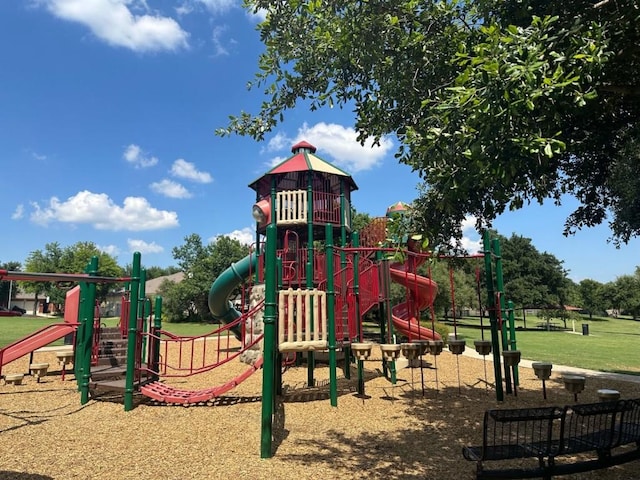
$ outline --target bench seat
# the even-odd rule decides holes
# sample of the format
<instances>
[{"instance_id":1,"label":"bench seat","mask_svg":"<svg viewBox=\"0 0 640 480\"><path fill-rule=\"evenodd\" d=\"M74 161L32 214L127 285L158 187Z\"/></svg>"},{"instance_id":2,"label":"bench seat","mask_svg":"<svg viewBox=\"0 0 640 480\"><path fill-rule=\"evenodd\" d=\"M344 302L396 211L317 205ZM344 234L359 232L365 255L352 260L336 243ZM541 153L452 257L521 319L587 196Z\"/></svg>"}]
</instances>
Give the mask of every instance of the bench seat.
<instances>
[{"instance_id":1,"label":"bench seat","mask_svg":"<svg viewBox=\"0 0 640 480\"><path fill-rule=\"evenodd\" d=\"M519 478L541 477L548 480L554 476L600 469L640 459L640 399L630 400L617 400L586 404L569 405L562 408L552 407L489 410L484 413L482 445L463 447L462 452L465 459L476 462L477 468L476 479ZM484 463L515 459L538 458L537 465L531 466L504 464L488 468ZM622 450L617 448L622 446L628 446Z\"/></svg>"}]
</instances>

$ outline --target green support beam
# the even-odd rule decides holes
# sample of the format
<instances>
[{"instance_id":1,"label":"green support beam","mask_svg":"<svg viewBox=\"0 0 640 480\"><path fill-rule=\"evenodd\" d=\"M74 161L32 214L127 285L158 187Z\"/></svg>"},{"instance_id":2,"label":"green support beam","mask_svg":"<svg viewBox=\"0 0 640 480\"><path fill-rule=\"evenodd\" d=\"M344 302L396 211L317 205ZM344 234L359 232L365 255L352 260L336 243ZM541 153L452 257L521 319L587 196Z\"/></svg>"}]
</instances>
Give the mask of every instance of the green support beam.
<instances>
[{"instance_id":1,"label":"green support beam","mask_svg":"<svg viewBox=\"0 0 640 480\"><path fill-rule=\"evenodd\" d=\"M265 301L264 324L263 375L261 424L261 458L272 458L272 427L275 397L274 393L275 389L274 383L275 369L279 366L275 365L277 301L276 294L276 288L277 280L276 275L277 231L274 223L266 227L265 268Z\"/></svg>"},{"instance_id":2,"label":"green support beam","mask_svg":"<svg viewBox=\"0 0 640 480\"><path fill-rule=\"evenodd\" d=\"M137 317L139 310L140 278L141 272L141 253L135 252L133 256L133 262L129 296L130 302L129 320L127 342L127 368L125 384L124 405L124 410L129 411L133 409L134 382L137 327Z\"/></svg>"},{"instance_id":3,"label":"green support beam","mask_svg":"<svg viewBox=\"0 0 640 480\"><path fill-rule=\"evenodd\" d=\"M504 394L502 381L500 345L496 309L492 261L492 253L490 235L489 231L485 230L483 234L483 248L485 267L487 294L487 304L489 312L493 358L494 371L496 391L496 401L504 401Z\"/></svg>"},{"instance_id":4,"label":"green support beam","mask_svg":"<svg viewBox=\"0 0 640 480\"><path fill-rule=\"evenodd\" d=\"M96 284L92 282L85 285L86 298L81 298L82 317L81 322L84 325L83 340L81 348L81 355L82 373L80 389L82 406L89 401L89 386L91 374L91 358L93 342L94 321L96 297ZM93 256L90 262L87 273L92 276L97 275L98 267L98 256Z\"/></svg>"}]
</instances>

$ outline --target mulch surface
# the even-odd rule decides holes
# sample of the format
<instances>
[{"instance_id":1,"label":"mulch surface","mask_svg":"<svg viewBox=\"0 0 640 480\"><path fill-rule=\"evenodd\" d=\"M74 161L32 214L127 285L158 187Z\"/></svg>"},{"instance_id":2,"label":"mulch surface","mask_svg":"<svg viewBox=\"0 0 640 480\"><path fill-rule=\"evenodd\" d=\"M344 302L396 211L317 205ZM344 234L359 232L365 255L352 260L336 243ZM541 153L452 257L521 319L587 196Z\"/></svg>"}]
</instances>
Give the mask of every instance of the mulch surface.
<instances>
[{"instance_id":1,"label":"mulch surface","mask_svg":"<svg viewBox=\"0 0 640 480\"><path fill-rule=\"evenodd\" d=\"M22 386L0 384L0 479L38 480L51 479L289 479L347 478L352 479L474 479L475 465L462 459L461 446L481 443L482 416L485 409L573 404L574 399L556 373L547 382L547 400L543 399L541 382L529 368L519 368L519 387L499 402L493 389L493 362L445 352L437 357L425 355L422 368L401 369L395 386L382 376L379 355L365 362L366 396L358 396L356 368L351 367L351 379L345 379L342 370L338 370L338 407L329 405L329 371L326 365L318 365L315 372L316 387L308 388L306 367L289 368L283 375L283 396L278 398L273 426L273 458L260 459L262 370L224 396L203 405L182 406L157 404L139 397L133 410L125 413L120 395L105 395L81 405L73 374L62 382L55 354L39 351L33 361L51 363L48 375L39 382L27 375ZM582 403L598 401L597 389L617 389L623 398L640 398L640 384L588 376L585 389L577 398ZM236 361L196 378L170 380L174 385L185 388L214 386L238 375L248 367ZM567 479L640 479L640 462L633 462L616 468L561 477ZM28 356L3 367L3 374L28 371Z\"/></svg>"}]
</instances>

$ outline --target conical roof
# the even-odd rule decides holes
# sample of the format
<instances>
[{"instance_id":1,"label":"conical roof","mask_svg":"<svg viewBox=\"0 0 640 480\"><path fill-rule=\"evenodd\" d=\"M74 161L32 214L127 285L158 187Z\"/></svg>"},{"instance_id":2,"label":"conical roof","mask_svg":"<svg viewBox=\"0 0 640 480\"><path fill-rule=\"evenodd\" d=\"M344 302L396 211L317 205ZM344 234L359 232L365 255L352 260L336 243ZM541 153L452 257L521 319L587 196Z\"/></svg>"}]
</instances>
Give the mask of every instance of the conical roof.
<instances>
[{"instance_id":1,"label":"conical roof","mask_svg":"<svg viewBox=\"0 0 640 480\"><path fill-rule=\"evenodd\" d=\"M386 215L389 216L394 213L405 213L410 207L409 205L401 201L398 201L392 205L387 208L387 210Z\"/></svg>"},{"instance_id":2,"label":"conical roof","mask_svg":"<svg viewBox=\"0 0 640 480\"><path fill-rule=\"evenodd\" d=\"M250 184L249 187L257 191L267 179L274 175L283 176L290 176L297 173L311 171L331 176L344 177L350 187L350 191L357 190L357 186L350 175L344 171L319 157L315 154L316 147L305 141L301 141L293 146L291 150L293 155L277 165L267 172L261 177Z\"/></svg>"}]
</instances>

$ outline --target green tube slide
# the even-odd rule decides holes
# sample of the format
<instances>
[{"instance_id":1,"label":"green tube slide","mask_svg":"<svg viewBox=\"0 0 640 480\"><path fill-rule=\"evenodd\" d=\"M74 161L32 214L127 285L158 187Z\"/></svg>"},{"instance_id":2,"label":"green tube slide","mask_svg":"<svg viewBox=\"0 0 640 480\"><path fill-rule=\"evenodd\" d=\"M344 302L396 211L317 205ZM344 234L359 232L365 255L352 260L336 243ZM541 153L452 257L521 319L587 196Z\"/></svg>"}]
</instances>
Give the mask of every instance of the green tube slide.
<instances>
[{"instance_id":1,"label":"green tube slide","mask_svg":"<svg viewBox=\"0 0 640 480\"><path fill-rule=\"evenodd\" d=\"M225 324L231 323L243 314L234 308L232 304L228 299L233 290L249 277L251 272L255 271L257 264L257 255L253 253L234 263L217 277L210 289L208 296L208 305L211 313L215 319ZM236 338L241 339L241 328L239 325L231 329Z\"/></svg>"}]
</instances>

